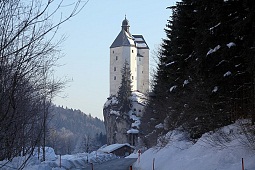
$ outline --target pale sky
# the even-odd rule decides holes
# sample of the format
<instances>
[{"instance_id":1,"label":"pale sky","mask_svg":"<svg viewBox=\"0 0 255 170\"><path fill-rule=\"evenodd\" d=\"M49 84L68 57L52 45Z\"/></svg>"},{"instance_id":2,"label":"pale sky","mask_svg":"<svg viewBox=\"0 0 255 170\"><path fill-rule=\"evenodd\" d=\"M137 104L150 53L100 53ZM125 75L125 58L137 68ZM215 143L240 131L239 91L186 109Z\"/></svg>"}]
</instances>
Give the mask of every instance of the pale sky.
<instances>
[{"instance_id":1,"label":"pale sky","mask_svg":"<svg viewBox=\"0 0 255 170\"><path fill-rule=\"evenodd\" d=\"M56 76L60 78L65 77L71 81L59 96L55 98L53 102L57 105L80 110L85 113L103 119L103 106L109 96L109 74L110 46L113 42L121 30L121 25L125 15L129 21L131 34L142 34L150 48L150 65L153 66L153 51L155 51L161 42L166 36L164 30L166 24L171 12L167 7L175 4L176 0L130 0L126 1L122 0L90 0L88 3L80 13L60 27L58 34L63 34L67 36L67 38L61 46L62 52L65 55L57 62L63 66L56 68Z\"/></svg>"}]
</instances>

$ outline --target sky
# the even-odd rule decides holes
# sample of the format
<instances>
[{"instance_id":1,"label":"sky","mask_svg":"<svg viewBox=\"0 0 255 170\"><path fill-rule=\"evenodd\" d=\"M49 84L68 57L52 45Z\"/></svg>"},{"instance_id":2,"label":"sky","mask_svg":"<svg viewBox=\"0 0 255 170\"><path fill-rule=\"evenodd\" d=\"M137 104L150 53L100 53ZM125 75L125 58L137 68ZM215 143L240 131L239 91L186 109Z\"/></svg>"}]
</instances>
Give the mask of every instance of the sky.
<instances>
[{"instance_id":1,"label":"sky","mask_svg":"<svg viewBox=\"0 0 255 170\"><path fill-rule=\"evenodd\" d=\"M64 55L58 62L59 67L55 68L55 74L57 78L70 80L67 84L65 89L54 98L53 103L57 105L74 109L78 109L85 113L103 120L103 106L109 96L109 74L110 46L113 42L121 30L121 24L125 17L129 20L131 34L142 34L150 48L150 71L155 65L154 59L154 54L161 42L166 36L164 30L166 24L172 11L166 8L175 4L176 0L164 0L160 1L154 0L131 0L127 1L121 0L89 0L80 13L59 27L58 35L64 35L66 38L60 47ZM72 6L68 5L62 9L64 15L70 13ZM71 2L67 0L63 3Z\"/></svg>"}]
</instances>

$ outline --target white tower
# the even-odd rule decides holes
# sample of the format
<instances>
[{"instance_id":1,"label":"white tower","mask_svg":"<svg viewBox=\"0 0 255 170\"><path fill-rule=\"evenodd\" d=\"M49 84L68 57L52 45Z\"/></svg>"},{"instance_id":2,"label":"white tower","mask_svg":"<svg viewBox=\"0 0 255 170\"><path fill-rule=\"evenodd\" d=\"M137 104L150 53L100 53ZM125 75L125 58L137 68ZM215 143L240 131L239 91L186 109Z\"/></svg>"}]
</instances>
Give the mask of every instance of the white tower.
<instances>
[{"instance_id":1,"label":"white tower","mask_svg":"<svg viewBox=\"0 0 255 170\"><path fill-rule=\"evenodd\" d=\"M122 28L120 32L110 47L110 95L117 95L118 90L121 83L121 77L122 79L121 71L123 67L126 59L130 67L132 84L132 91L139 91L145 94L149 89L149 48L142 35L132 35L129 31L129 23L125 16L125 18L122 23Z\"/></svg>"}]
</instances>

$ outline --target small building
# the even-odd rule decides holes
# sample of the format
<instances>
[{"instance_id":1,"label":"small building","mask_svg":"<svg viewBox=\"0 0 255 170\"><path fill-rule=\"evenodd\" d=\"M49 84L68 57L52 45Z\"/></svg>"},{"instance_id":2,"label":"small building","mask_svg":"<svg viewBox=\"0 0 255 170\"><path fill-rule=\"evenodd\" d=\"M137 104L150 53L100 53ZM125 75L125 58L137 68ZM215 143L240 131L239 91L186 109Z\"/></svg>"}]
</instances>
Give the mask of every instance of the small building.
<instances>
[{"instance_id":1,"label":"small building","mask_svg":"<svg viewBox=\"0 0 255 170\"><path fill-rule=\"evenodd\" d=\"M115 144L109 145L103 148L99 149L99 151L106 153L111 153L121 157L131 155L129 154L133 153L134 149L134 147L127 143L123 144Z\"/></svg>"}]
</instances>

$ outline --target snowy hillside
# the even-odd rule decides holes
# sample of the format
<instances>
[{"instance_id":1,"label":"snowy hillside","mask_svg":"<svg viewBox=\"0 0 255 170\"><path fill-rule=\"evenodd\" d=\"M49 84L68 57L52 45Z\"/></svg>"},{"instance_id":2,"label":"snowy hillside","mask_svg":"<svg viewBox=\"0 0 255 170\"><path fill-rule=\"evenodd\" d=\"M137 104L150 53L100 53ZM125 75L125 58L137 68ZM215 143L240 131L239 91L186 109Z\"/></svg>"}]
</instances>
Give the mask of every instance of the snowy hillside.
<instances>
[{"instance_id":1,"label":"snowy hillside","mask_svg":"<svg viewBox=\"0 0 255 170\"><path fill-rule=\"evenodd\" d=\"M158 142L158 146L150 149L146 151L141 155L140 162L137 161L134 165L134 170L147 170L152 169L154 159L155 170L242 170L242 157L244 161L245 170L255 170L255 151L250 148L245 144L248 144L244 134L236 122L235 124L225 127L214 133L207 133L202 136L195 144L187 139L187 135L179 131L174 131L167 134ZM220 137L219 133L224 136L224 138ZM165 141L167 144L163 145Z\"/></svg>"}]
</instances>

